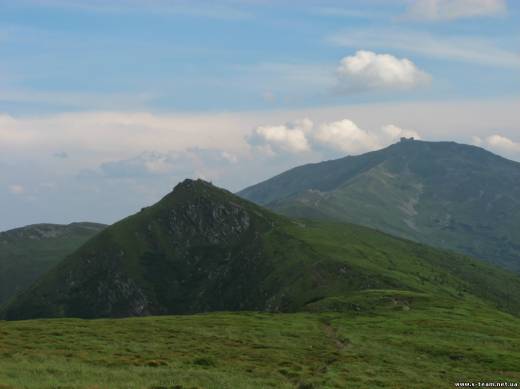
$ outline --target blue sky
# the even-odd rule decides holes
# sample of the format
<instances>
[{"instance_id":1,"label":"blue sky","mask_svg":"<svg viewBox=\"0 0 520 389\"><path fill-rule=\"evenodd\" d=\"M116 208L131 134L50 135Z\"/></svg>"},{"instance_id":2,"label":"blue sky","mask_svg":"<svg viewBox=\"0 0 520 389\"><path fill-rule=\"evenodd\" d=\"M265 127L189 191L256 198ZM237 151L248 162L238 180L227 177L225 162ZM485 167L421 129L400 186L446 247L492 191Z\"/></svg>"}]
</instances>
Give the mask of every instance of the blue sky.
<instances>
[{"instance_id":1,"label":"blue sky","mask_svg":"<svg viewBox=\"0 0 520 389\"><path fill-rule=\"evenodd\" d=\"M512 0L448 0L284 1L224 0L220 1L134 0L105 1L95 0L0 0L0 203L0 230L35 222L65 222L84 220L111 222L160 198L185 176L200 176L234 191L297 164L365 152L385 146L405 134L429 140L453 140L481 145L509 158L520 160L520 120L517 114L520 102L520 3Z\"/></svg>"}]
</instances>

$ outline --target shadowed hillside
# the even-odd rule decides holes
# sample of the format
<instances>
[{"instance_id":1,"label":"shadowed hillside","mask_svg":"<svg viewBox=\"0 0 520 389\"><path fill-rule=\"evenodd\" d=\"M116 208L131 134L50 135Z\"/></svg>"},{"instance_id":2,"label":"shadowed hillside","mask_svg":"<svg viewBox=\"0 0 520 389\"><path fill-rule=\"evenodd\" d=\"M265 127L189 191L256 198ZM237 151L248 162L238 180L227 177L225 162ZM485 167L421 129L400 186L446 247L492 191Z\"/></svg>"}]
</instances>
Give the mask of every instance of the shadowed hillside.
<instances>
[{"instance_id":1,"label":"shadowed hillside","mask_svg":"<svg viewBox=\"0 0 520 389\"><path fill-rule=\"evenodd\" d=\"M0 305L19 292L27 288L41 276L92 237L107 226L95 223L73 223L68 225L46 224L37 224L11 230L0 233Z\"/></svg>"},{"instance_id":2,"label":"shadowed hillside","mask_svg":"<svg viewBox=\"0 0 520 389\"><path fill-rule=\"evenodd\" d=\"M481 303L514 313L520 312L520 278L465 257L396 238L370 229L353 225L292 220L282 217L201 180L186 180L158 203L109 227L89 241L4 309L3 315L10 320L43 317L113 317L195 313L199 312L251 310L291 312L310 309L319 310L349 311L355 306L377 306L381 298L405 302L417 299L426 301L449 300L450 304ZM375 291L371 294L358 294L363 291ZM411 297L403 297L402 293L412 293Z\"/></svg>"}]
</instances>

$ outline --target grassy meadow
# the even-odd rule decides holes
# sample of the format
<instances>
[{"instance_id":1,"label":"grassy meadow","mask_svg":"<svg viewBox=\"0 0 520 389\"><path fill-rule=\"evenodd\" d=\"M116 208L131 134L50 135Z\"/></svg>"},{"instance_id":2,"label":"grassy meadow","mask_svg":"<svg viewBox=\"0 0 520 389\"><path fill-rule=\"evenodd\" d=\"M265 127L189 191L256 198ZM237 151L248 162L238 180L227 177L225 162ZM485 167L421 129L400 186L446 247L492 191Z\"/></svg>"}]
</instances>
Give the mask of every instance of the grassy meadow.
<instances>
[{"instance_id":1,"label":"grassy meadow","mask_svg":"<svg viewBox=\"0 0 520 389\"><path fill-rule=\"evenodd\" d=\"M449 388L459 381L520 381L520 319L482 304L459 303L450 300L431 302L412 295L401 298L385 298L390 295L387 291L366 291L347 301L329 301L330 306L344 304L343 312L278 314L246 312L97 320L61 319L0 322L0 389L29 388L178 388Z\"/></svg>"},{"instance_id":2,"label":"grassy meadow","mask_svg":"<svg viewBox=\"0 0 520 389\"><path fill-rule=\"evenodd\" d=\"M520 382L520 279L515 275L467 257L393 237L367 228L339 223L284 219L204 182L188 181L159 203L109 227L70 256L43 279L5 308L10 321L0 321L0 389L145 389L350 388L357 389L390 388L453 388L456 382ZM154 301L165 310L147 312L152 316L142 317L130 309L144 302ZM134 290L147 292L146 300L127 292ZM24 318L55 317L51 319L18 320ZM241 203L235 212L230 204ZM177 315L154 315L157 311Z\"/></svg>"}]
</instances>

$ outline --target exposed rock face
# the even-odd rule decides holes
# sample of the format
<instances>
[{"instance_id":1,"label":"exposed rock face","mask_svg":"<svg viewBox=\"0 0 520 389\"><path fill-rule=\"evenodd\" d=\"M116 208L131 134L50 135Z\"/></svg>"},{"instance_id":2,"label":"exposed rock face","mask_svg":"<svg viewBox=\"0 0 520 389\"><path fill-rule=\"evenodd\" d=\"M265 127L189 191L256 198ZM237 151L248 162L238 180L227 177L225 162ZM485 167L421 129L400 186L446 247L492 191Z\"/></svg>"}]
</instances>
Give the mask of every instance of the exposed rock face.
<instances>
[{"instance_id":1,"label":"exposed rock face","mask_svg":"<svg viewBox=\"0 0 520 389\"><path fill-rule=\"evenodd\" d=\"M214 311L260 311L287 312L307 309L310 305L320 310L357 304L357 292L371 290L382 291L408 291L432 293L443 301L447 298L483 298L482 303L492 303L514 313L520 312L520 305L516 296L520 295L520 278L451 253L442 252L358 226L308 221L303 223L282 217L203 181L186 180L156 204L107 228L83 245L31 288L0 310L0 318L21 319L48 317L80 317L87 318L196 313Z\"/></svg>"},{"instance_id":2,"label":"exposed rock face","mask_svg":"<svg viewBox=\"0 0 520 389\"><path fill-rule=\"evenodd\" d=\"M272 266L264 252L263 235L276 228L276 216L204 181L185 180L160 202L108 228L68 258L53 272L49 274L7 309L7 318L20 318L42 316L113 317L173 313L187 313L214 310L223 310L281 308L276 286L282 283L276 279L266 291L261 281L271 273Z\"/></svg>"},{"instance_id":3,"label":"exposed rock face","mask_svg":"<svg viewBox=\"0 0 520 389\"><path fill-rule=\"evenodd\" d=\"M140 316L150 314L149 307L150 303L143 289L124 271L124 251L114 252L99 252L84 258L84 263L68 272L59 294L66 297L68 301L66 312L71 316L84 316L88 317L107 316L119 317L130 316Z\"/></svg>"},{"instance_id":4,"label":"exposed rock face","mask_svg":"<svg viewBox=\"0 0 520 389\"><path fill-rule=\"evenodd\" d=\"M250 217L246 211L238 204L233 203L221 204L205 198L200 198L189 204L185 208L172 210L168 218L169 228L177 244L183 244L185 240L197 239L198 243L207 242L205 243L216 244L230 242L248 229L251 222Z\"/></svg>"}]
</instances>

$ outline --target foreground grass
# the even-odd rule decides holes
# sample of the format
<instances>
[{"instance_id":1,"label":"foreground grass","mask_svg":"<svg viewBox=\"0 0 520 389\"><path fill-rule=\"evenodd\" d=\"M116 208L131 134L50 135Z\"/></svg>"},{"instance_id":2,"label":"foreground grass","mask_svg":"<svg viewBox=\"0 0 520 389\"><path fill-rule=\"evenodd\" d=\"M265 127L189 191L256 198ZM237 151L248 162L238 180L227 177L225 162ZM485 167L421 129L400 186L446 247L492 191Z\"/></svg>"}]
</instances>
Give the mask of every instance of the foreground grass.
<instances>
[{"instance_id":1,"label":"foreground grass","mask_svg":"<svg viewBox=\"0 0 520 389\"><path fill-rule=\"evenodd\" d=\"M186 316L153 317L112 320L85 320L71 319L0 322L0 388L286 388L450 388L457 381L499 381L520 382L520 319L480 305L450 306L449 302L424 305L413 303L411 298L373 307L359 303L354 310L341 313L266 314L262 313L217 313ZM355 300L360 303L364 297L359 295Z\"/></svg>"}]
</instances>

